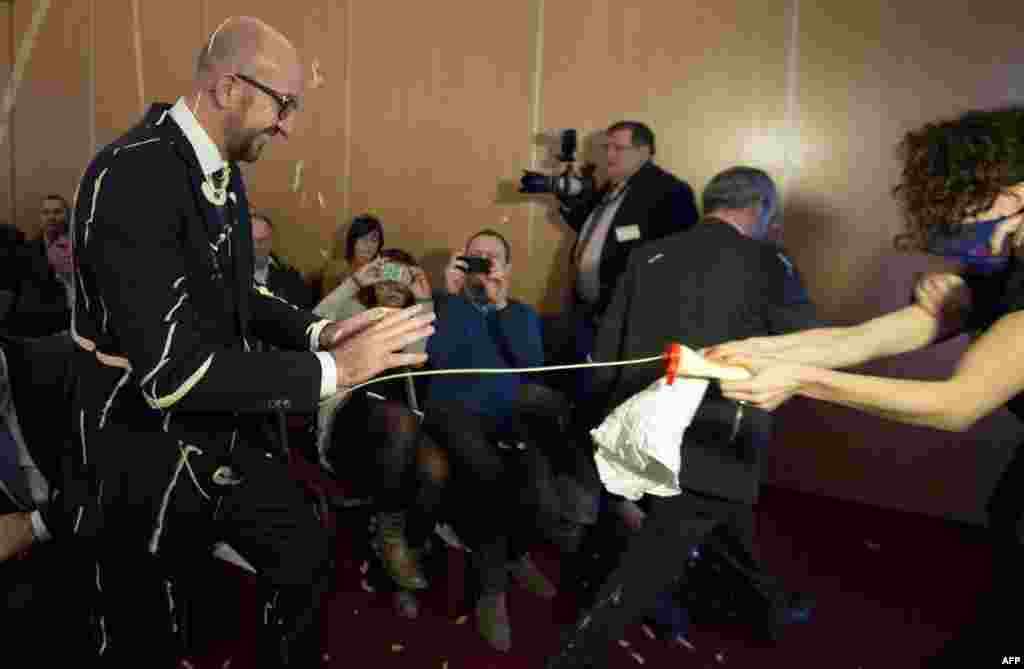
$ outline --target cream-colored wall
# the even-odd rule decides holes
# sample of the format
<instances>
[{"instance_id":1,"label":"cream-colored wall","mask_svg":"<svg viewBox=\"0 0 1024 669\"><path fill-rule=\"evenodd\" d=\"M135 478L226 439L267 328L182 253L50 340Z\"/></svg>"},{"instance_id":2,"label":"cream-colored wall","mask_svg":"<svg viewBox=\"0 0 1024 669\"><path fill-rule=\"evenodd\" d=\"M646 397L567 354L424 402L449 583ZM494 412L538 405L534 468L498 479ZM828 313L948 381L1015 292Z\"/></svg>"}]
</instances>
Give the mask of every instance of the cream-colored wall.
<instances>
[{"instance_id":1,"label":"cream-colored wall","mask_svg":"<svg viewBox=\"0 0 1024 669\"><path fill-rule=\"evenodd\" d=\"M144 100L173 100L188 83L201 42L227 15L253 13L279 28L319 65L327 85L307 92L298 133L245 171L254 204L277 215L281 251L305 271L316 272L336 230L354 214L371 208L385 220L387 246L406 247L436 271L449 249L481 227L495 227L510 237L515 263L514 294L550 313L562 308L571 236L553 216L550 202L525 200L514 193L521 168L551 164L537 134L573 126L586 138L617 119L634 118L649 123L658 135L658 162L700 189L715 172L739 162L763 167L781 183L785 198L785 241L826 318L853 323L905 302L915 273L937 265L889 250L901 218L889 191L899 173L894 148L903 132L929 119L1016 100L1024 61L1015 12L996 3L936 7L933 3L839 2L707 0L484 3L330 0L284 3L261 0L67 0L52 3L26 70L0 163L0 210L26 229L34 226L38 197L49 190L70 194L89 154L139 118ZM835 407L795 401L781 412L779 435L768 461L766 478L785 485L902 509L977 520L983 499L1021 431L1005 413L992 416L964 436L888 424ZM949 372L965 342L956 340L933 351L871 366L878 373L936 377ZM22 0L0 6L0 74L7 78L37 2ZM298 161L303 165L300 188L292 188Z\"/></svg>"}]
</instances>

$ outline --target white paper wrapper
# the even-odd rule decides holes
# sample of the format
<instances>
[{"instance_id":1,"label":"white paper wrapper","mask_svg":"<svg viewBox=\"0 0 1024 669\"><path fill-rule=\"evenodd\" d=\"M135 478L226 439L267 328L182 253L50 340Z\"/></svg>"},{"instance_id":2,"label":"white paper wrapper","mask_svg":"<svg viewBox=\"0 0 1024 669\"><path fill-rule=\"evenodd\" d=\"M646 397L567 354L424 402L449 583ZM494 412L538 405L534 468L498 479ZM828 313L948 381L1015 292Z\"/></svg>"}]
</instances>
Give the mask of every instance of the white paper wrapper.
<instances>
[{"instance_id":1,"label":"white paper wrapper","mask_svg":"<svg viewBox=\"0 0 1024 669\"><path fill-rule=\"evenodd\" d=\"M666 497L681 493L678 481L681 465L681 446L684 433L691 423L710 383L705 379L678 378L669 386L663 377L618 406L599 427L590 431L597 448L595 458L601 480L609 491L631 500L636 500L646 493Z\"/></svg>"}]
</instances>

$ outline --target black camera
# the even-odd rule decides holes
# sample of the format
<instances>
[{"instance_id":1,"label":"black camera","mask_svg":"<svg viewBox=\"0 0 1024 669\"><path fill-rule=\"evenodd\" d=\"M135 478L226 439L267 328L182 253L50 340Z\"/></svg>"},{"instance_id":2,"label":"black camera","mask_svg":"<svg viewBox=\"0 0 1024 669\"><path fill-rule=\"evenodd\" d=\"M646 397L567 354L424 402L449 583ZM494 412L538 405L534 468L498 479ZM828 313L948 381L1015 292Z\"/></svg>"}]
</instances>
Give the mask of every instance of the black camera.
<instances>
[{"instance_id":1,"label":"black camera","mask_svg":"<svg viewBox=\"0 0 1024 669\"><path fill-rule=\"evenodd\" d=\"M492 264L491 260L487 258L466 256L458 256L457 260L464 261L467 265L466 273L471 274L489 274L491 270Z\"/></svg>"},{"instance_id":2,"label":"black camera","mask_svg":"<svg viewBox=\"0 0 1024 669\"><path fill-rule=\"evenodd\" d=\"M591 165L584 166L581 177L571 173L571 164L576 161L577 139L577 132L573 129L567 129L560 133L561 152L557 159L567 165L561 175L549 175L524 169L524 174L521 178L519 193L551 193L561 198L576 198L585 197L594 190L594 182L592 176L595 168Z\"/></svg>"}]
</instances>

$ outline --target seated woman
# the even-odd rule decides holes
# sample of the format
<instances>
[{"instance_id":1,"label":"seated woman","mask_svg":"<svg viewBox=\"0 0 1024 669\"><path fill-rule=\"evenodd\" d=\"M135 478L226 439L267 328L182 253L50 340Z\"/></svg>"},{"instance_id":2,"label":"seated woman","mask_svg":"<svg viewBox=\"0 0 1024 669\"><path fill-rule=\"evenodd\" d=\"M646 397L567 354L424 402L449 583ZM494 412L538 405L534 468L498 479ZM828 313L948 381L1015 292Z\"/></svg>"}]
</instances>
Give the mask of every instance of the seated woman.
<instances>
[{"instance_id":1,"label":"seated woman","mask_svg":"<svg viewBox=\"0 0 1024 669\"><path fill-rule=\"evenodd\" d=\"M333 418L334 429L325 428L339 437L329 445L324 457L330 469L340 472L369 472L363 492L374 497L378 510L378 521L372 545L395 583L405 590L423 589L428 585L412 546L421 546L434 528L436 511L447 470L445 456L429 438L420 433L419 418L408 403L406 378L379 383L354 392L336 412ZM315 313L330 319L343 320L373 307L403 308L415 302L432 303L430 285L425 273L410 254L396 248L381 252L378 273L365 275L367 284L354 295L346 296L343 287L337 289L316 307ZM364 430L366 449L343 448L341 444L352 444L352 430ZM401 611L409 613L409 598L399 602ZM426 342L420 342L418 350L423 351Z\"/></svg>"},{"instance_id":2,"label":"seated woman","mask_svg":"<svg viewBox=\"0 0 1024 669\"><path fill-rule=\"evenodd\" d=\"M1024 108L987 112L972 112L953 120L931 123L906 135L901 146L904 161L902 181L894 190L904 209L909 232L897 239L899 245L958 258L966 265L961 275L943 274L924 278L914 290L918 303L852 327L819 329L778 337L748 339L711 347L704 355L728 364L745 366L755 374L750 380L721 383L725 396L772 410L794 394L835 403L896 421L953 431L964 431L981 418L1004 405L1024 420L1024 175L1024 155L1018 150L1024 134ZM1019 648L1020 634L1016 619L1001 612L1024 598L1024 554L1018 528L1024 513L1024 449L1018 448L988 504L989 523L996 546L994 580L999 590L996 604L978 621L976 638L965 634L963 648L953 643L940 659L954 666L980 666L986 653L994 659L1013 647ZM961 332L976 333L949 379L924 381L886 378L830 371L925 347Z\"/></svg>"},{"instance_id":3,"label":"seated woman","mask_svg":"<svg viewBox=\"0 0 1024 669\"><path fill-rule=\"evenodd\" d=\"M339 235L321 273L318 290L314 292L323 299L340 287L344 287L343 295L352 296L365 285L369 285L370 281L364 280L366 273L355 276L369 264L378 258L383 247L383 228L380 220L369 214L362 214L354 218L342 242L339 228Z\"/></svg>"}]
</instances>

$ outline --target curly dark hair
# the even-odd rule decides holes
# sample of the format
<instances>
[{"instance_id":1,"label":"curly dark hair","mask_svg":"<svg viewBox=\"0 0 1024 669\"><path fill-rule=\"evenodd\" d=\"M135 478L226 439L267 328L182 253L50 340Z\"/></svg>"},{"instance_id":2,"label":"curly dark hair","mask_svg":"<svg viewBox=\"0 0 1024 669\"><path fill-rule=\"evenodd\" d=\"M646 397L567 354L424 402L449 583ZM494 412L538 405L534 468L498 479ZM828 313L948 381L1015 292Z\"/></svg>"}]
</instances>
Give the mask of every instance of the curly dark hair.
<instances>
[{"instance_id":1,"label":"curly dark hair","mask_svg":"<svg viewBox=\"0 0 1024 669\"><path fill-rule=\"evenodd\" d=\"M386 259L402 264L413 267L421 267L413 255L401 249L395 248L381 250L380 256ZM356 299L368 308L372 308L378 305L376 297L376 293L372 284L359 290L357 294ZM415 303L415 299L410 290L406 302L403 306L408 307Z\"/></svg>"},{"instance_id":2,"label":"curly dark hair","mask_svg":"<svg viewBox=\"0 0 1024 669\"><path fill-rule=\"evenodd\" d=\"M953 231L966 219L990 209L1006 188L1024 180L1024 108L1009 108L991 111L971 111L956 119L929 123L918 129L907 133L899 145L900 155L904 162L901 181L892 191L903 207L907 230L895 239L895 247L907 250L921 250L927 248L930 237L936 233Z\"/></svg>"}]
</instances>

